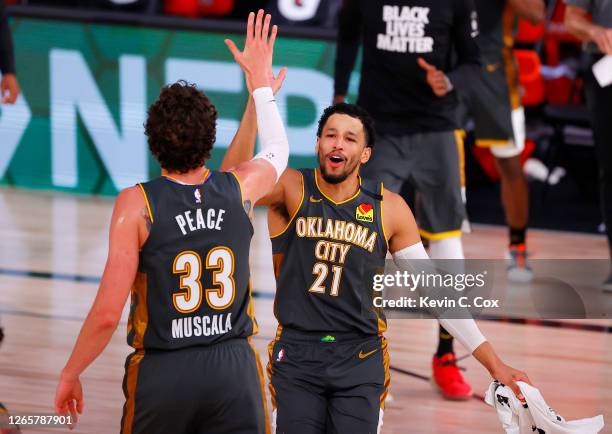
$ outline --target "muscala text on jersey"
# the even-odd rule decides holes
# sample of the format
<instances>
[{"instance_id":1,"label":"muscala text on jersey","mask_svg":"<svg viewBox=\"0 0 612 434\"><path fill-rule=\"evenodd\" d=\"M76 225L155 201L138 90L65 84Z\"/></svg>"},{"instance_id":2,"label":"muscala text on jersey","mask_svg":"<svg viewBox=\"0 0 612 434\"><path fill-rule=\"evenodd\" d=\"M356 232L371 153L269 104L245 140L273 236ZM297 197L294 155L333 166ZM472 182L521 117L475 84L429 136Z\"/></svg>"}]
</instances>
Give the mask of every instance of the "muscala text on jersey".
<instances>
[{"instance_id":1,"label":"muscala text on jersey","mask_svg":"<svg viewBox=\"0 0 612 434\"><path fill-rule=\"evenodd\" d=\"M202 315L178 318L172 320L172 335L173 339L181 339L185 338L217 335L228 333L232 328L231 317L231 313L226 314Z\"/></svg>"}]
</instances>

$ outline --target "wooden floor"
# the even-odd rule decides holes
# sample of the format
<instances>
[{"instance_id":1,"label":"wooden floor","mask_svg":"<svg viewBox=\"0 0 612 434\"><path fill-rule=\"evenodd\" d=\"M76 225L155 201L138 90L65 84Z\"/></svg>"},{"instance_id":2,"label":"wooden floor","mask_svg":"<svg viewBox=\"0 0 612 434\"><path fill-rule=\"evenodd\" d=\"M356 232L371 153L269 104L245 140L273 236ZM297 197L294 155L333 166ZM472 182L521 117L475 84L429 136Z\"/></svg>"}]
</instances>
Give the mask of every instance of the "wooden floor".
<instances>
[{"instance_id":1,"label":"wooden floor","mask_svg":"<svg viewBox=\"0 0 612 434\"><path fill-rule=\"evenodd\" d=\"M13 412L50 413L59 371L66 360L97 289L95 281L72 281L63 275L77 275L96 278L102 274L107 246L107 228L112 206L112 200L51 193L41 193L0 189L0 314L7 336L0 352L0 400ZM612 425L612 333L482 321L480 326L509 364L526 371L551 405L568 419L604 414L605 419ZM502 431L495 412L478 399L460 403L444 401L425 379L392 371L392 402L387 404L383 432L387 434L412 433L497 433ZM121 387L124 359L130 350L125 341L125 318L105 352L82 376L85 396L85 413L74 432L99 434L118 432L123 402ZM430 320L391 320L388 335L393 366L427 377L435 342L436 324ZM607 247L604 237L598 236L531 230L529 236L530 248L537 258L607 258ZM255 237L252 249L252 271L254 288L261 293L271 295L274 290L269 241L266 236L266 225L261 213L257 216ZM466 255L473 258L503 258L507 230L499 227L474 225L473 232L465 237ZM275 328L271 299L264 297L256 300L256 313L262 329L255 342L262 353ZM463 362L475 391L482 394L491 380L472 358ZM611 320L581 320L593 324L612 326ZM27 430L23 432L58 432L58 430ZM37 276L17 271L43 273ZM612 432L608 426L603 432Z\"/></svg>"}]
</instances>

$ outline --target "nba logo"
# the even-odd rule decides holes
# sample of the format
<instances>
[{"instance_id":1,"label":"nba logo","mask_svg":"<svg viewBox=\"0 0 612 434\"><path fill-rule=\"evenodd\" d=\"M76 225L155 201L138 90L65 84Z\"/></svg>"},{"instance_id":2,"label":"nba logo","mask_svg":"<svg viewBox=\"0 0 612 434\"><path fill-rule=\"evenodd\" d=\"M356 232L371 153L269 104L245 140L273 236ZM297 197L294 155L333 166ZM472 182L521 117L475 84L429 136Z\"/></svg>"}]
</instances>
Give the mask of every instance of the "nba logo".
<instances>
[{"instance_id":1,"label":"nba logo","mask_svg":"<svg viewBox=\"0 0 612 434\"><path fill-rule=\"evenodd\" d=\"M202 202L201 197L201 193L199 188L196 188L194 192L195 200L195 201L197 204L201 204Z\"/></svg>"},{"instance_id":2,"label":"nba logo","mask_svg":"<svg viewBox=\"0 0 612 434\"><path fill-rule=\"evenodd\" d=\"M281 348L277 356L276 362L282 362L284 358L284 348Z\"/></svg>"}]
</instances>

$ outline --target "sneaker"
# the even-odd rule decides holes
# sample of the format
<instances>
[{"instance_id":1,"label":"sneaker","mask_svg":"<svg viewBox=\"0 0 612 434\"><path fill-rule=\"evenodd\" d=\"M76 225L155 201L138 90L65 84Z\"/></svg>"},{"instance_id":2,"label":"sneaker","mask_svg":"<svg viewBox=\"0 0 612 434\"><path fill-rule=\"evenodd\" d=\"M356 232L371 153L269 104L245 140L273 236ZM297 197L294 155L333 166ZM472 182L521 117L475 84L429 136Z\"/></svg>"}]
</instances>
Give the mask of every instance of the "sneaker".
<instances>
[{"instance_id":1,"label":"sneaker","mask_svg":"<svg viewBox=\"0 0 612 434\"><path fill-rule=\"evenodd\" d=\"M529 266L527 262L528 254L525 244L520 244L516 245L511 245L509 249L509 264L507 268L507 277L509 281L520 283L528 283L532 281L534 276L532 269Z\"/></svg>"},{"instance_id":2,"label":"sneaker","mask_svg":"<svg viewBox=\"0 0 612 434\"><path fill-rule=\"evenodd\" d=\"M458 366L454 353L447 353L440 357L434 356L432 361L433 373L433 381L445 398L451 400L467 400L471 398L473 393L472 388L465 380Z\"/></svg>"}]
</instances>

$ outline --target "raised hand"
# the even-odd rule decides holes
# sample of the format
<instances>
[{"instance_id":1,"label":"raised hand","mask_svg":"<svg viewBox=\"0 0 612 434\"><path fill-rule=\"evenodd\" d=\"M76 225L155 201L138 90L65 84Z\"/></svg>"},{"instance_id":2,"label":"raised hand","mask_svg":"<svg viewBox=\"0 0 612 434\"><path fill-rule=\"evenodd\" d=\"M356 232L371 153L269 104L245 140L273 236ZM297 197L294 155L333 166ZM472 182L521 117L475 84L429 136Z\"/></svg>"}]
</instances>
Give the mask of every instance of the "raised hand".
<instances>
[{"instance_id":1,"label":"raised hand","mask_svg":"<svg viewBox=\"0 0 612 434\"><path fill-rule=\"evenodd\" d=\"M245 73L248 87L250 91L260 87L272 87L275 92L279 89L283 82L286 74L286 68L281 69L278 77L274 77L272 70L272 61L273 53L277 32L277 26L273 26L270 33L270 27L271 15L266 14L264 19L264 11L260 9L255 17L255 13L250 13L247 22L247 31L245 45L243 51L240 51L232 40L226 39L225 42L237 62Z\"/></svg>"},{"instance_id":2,"label":"raised hand","mask_svg":"<svg viewBox=\"0 0 612 434\"><path fill-rule=\"evenodd\" d=\"M436 96L440 97L446 95L451 89L450 82L444 72L438 69L434 66L428 63L422 58L418 58L417 62L420 67L426 71L426 80L429 85Z\"/></svg>"}]
</instances>

